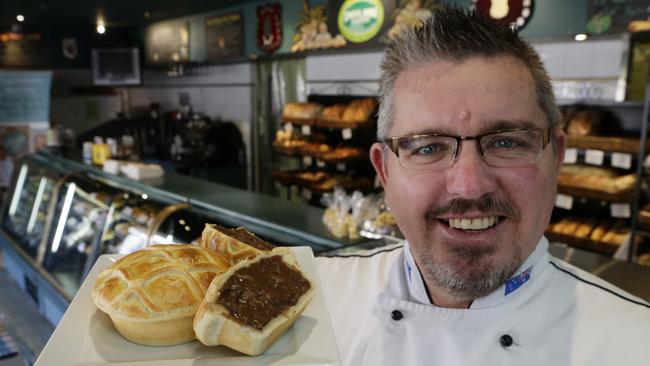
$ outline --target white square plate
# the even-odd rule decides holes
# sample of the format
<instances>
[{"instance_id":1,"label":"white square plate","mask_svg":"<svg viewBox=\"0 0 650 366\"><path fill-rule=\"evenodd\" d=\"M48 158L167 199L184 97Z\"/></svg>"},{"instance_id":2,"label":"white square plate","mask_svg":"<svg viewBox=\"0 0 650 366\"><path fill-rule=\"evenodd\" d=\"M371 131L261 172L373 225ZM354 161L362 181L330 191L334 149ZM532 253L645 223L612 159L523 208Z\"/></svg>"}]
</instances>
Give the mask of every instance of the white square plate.
<instances>
[{"instance_id":1,"label":"white square plate","mask_svg":"<svg viewBox=\"0 0 650 366\"><path fill-rule=\"evenodd\" d=\"M188 365L196 366L211 365L340 365L338 350L314 262L311 247L292 247L300 266L314 281L318 287L315 296L294 325L263 354L255 358L230 350L223 346L207 347L196 341L176 346L158 347L142 346L126 340L119 335L108 316L96 308L91 297L91 291L99 271L111 265L121 255L104 255L100 256L68 308L36 362L36 366L55 365Z\"/></svg>"}]
</instances>

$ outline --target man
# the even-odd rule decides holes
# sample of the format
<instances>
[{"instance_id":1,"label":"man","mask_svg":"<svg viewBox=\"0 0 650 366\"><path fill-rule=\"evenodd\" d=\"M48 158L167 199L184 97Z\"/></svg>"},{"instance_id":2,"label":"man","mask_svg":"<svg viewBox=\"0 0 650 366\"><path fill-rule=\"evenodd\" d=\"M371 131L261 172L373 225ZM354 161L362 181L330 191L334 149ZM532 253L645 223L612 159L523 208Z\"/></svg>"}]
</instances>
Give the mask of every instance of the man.
<instances>
[{"instance_id":1,"label":"man","mask_svg":"<svg viewBox=\"0 0 650 366\"><path fill-rule=\"evenodd\" d=\"M566 138L558 125L560 118L548 77L536 52L508 28L457 8L436 11L420 28L406 32L387 45L382 68L377 142L371 147L371 160L386 193L386 200L407 242L362 256L317 259L317 263L340 352L345 365L640 365L650 363L650 305L548 254L544 230L548 225L556 193L556 180L563 158Z\"/></svg>"}]
</instances>

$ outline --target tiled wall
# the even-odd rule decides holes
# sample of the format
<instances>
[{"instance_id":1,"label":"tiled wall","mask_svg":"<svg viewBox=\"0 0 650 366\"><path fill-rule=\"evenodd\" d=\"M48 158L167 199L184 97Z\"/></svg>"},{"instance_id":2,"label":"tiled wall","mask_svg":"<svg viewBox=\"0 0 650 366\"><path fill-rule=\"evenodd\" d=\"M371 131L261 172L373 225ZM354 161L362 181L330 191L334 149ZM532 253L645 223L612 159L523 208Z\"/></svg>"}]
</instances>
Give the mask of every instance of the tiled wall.
<instances>
[{"instance_id":1,"label":"tiled wall","mask_svg":"<svg viewBox=\"0 0 650 366\"><path fill-rule=\"evenodd\" d=\"M132 109L148 108L150 103L160 103L162 110L174 110L179 108L181 94L187 95L194 111L202 112L213 118L219 117L225 120L240 122L241 121L252 121L253 112L253 66L249 63L227 65L207 66L202 71L204 75L196 76L168 77L165 72L145 71L142 86L129 89L129 104Z\"/></svg>"}]
</instances>

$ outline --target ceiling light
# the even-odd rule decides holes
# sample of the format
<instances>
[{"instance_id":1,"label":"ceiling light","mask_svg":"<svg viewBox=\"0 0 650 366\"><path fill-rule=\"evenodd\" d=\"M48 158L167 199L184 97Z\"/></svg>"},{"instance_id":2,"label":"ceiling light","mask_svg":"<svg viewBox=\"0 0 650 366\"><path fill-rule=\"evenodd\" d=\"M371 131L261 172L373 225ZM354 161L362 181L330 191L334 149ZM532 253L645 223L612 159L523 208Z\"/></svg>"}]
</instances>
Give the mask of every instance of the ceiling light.
<instances>
[{"instance_id":1,"label":"ceiling light","mask_svg":"<svg viewBox=\"0 0 650 366\"><path fill-rule=\"evenodd\" d=\"M16 17L16 18L18 22L22 22L26 19L25 18L23 15L19 14Z\"/></svg>"},{"instance_id":2,"label":"ceiling light","mask_svg":"<svg viewBox=\"0 0 650 366\"><path fill-rule=\"evenodd\" d=\"M106 30L104 25L103 24L99 24L98 26L97 24L97 32L100 34L104 34Z\"/></svg>"},{"instance_id":3,"label":"ceiling light","mask_svg":"<svg viewBox=\"0 0 650 366\"><path fill-rule=\"evenodd\" d=\"M577 41L584 41L588 38L587 34L576 34L574 38Z\"/></svg>"}]
</instances>

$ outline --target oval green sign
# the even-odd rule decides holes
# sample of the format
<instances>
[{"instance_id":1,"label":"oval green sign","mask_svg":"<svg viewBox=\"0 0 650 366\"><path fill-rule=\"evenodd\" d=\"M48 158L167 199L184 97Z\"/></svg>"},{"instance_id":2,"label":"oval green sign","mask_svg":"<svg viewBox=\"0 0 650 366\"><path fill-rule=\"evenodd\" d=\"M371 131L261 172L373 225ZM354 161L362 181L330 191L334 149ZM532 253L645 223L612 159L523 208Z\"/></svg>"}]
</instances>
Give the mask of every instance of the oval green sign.
<instances>
[{"instance_id":1,"label":"oval green sign","mask_svg":"<svg viewBox=\"0 0 650 366\"><path fill-rule=\"evenodd\" d=\"M384 8L381 0L345 0L340 9L338 15L338 25L340 33L348 40L355 43L360 43L365 42L373 38L380 30L384 21Z\"/></svg>"}]
</instances>

